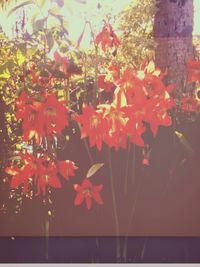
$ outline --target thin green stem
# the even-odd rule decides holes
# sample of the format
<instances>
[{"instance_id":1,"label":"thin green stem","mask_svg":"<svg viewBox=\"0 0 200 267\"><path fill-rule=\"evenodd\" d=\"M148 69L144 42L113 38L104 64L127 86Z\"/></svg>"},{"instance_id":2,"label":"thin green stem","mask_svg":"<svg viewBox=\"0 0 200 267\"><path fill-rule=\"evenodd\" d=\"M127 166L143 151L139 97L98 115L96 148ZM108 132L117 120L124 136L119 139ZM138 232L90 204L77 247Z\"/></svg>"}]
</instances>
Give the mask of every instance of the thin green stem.
<instances>
[{"instance_id":1,"label":"thin green stem","mask_svg":"<svg viewBox=\"0 0 200 267\"><path fill-rule=\"evenodd\" d=\"M97 100L98 84L98 46L95 41L95 35L90 21L87 22L90 28L92 38L94 46L95 52L95 75L94 88L93 103L95 107L97 104Z\"/></svg>"},{"instance_id":2,"label":"thin green stem","mask_svg":"<svg viewBox=\"0 0 200 267\"><path fill-rule=\"evenodd\" d=\"M48 260L49 256L49 218L46 218L45 223L45 259Z\"/></svg>"},{"instance_id":3,"label":"thin green stem","mask_svg":"<svg viewBox=\"0 0 200 267\"><path fill-rule=\"evenodd\" d=\"M117 252L117 259L119 259L121 255L120 250L120 240L119 236L120 234L119 227L119 223L117 211L116 199L114 186L114 182L112 169L111 154L110 148L108 148L108 157L109 167L110 175L111 189L113 205L114 216L115 222L116 233L117 241L116 254Z\"/></svg>"},{"instance_id":4,"label":"thin green stem","mask_svg":"<svg viewBox=\"0 0 200 267\"><path fill-rule=\"evenodd\" d=\"M137 145L133 144L133 160L132 165L133 163L132 176L132 184L134 184L135 180L135 171L136 167L135 169L136 165L136 146Z\"/></svg>"},{"instance_id":5,"label":"thin green stem","mask_svg":"<svg viewBox=\"0 0 200 267\"><path fill-rule=\"evenodd\" d=\"M125 175L125 180L124 189L124 193L127 194L128 184L128 175L129 165L130 153L130 149L131 145L129 141L128 146L128 150L127 161Z\"/></svg>"},{"instance_id":6,"label":"thin green stem","mask_svg":"<svg viewBox=\"0 0 200 267\"><path fill-rule=\"evenodd\" d=\"M94 163L93 157L92 156L87 142L86 139L83 139L84 144L88 155L90 160L91 165L95 164Z\"/></svg>"},{"instance_id":7,"label":"thin green stem","mask_svg":"<svg viewBox=\"0 0 200 267\"><path fill-rule=\"evenodd\" d=\"M124 242L123 251L122 253L124 262L128 261L127 260L127 251L128 235L129 231L133 217L135 209L137 198L137 192L139 191L136 191L136 198L135 202L134 202L130 213L131 215L129 223L127 228L127 232L125 236ZM135 179L135 144L133 144L133 160L132 165L133 163L132 175L133 179L132 180L132 184L134 183ZM131 144L130 145L131 147ZM129 148L130 150L130 147ZM128 158L129 160L129 157Z\"/></svg>"},{"instance_id":8,"label":"thin green stem","mask_svg":"<svg viewBox=\"0 0 200 267\"><path fill-rule=\"evenodd\" d=\"M65 85L64 94L64 99L67 103L69 108L70 108L70 82L68 77L67 80L64 81L64 87Z\"/></svg>"},{"instance_id":9,"label":"thin green stem","mask_svg":"<svg viewBox=\"0 0 200 267\"><path fill-rule=\"evenodd\" d=\"M94 96L93 94L94 100L94 106L98 105L97 104L97 100L98 84L98 48L95 44L95 76L94 91Z\"/></svg>"}]
</instances>

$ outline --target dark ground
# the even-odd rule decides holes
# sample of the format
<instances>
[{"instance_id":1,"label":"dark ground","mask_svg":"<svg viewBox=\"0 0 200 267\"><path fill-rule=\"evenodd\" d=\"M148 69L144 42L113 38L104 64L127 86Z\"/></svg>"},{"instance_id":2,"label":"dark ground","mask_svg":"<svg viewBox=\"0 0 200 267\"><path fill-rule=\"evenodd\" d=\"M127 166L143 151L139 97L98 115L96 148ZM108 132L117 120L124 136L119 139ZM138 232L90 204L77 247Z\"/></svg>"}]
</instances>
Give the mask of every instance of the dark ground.
<instances>
[{"instance_id":1,"label":"dark ground","mask_svg":"<svg viewBox=\"0 0 200 267\"><path fill-rule=\"evenodd\" d=\"M98 238L99 247L96 246L96 238L49 238L49 247L48 258L46 251L46 243L45 238L23 238L19 237L14 240L5 237L0 239L0 262L3 263L93 263L117 263L115 246L116 242L115 238L106 237ZM127 263L200 263L200 238L178 238L172 237L166 238L162 237L154 238L155 237L143 238L138 237L136 238L128 238Z\"/></svg>"}]
</instances>

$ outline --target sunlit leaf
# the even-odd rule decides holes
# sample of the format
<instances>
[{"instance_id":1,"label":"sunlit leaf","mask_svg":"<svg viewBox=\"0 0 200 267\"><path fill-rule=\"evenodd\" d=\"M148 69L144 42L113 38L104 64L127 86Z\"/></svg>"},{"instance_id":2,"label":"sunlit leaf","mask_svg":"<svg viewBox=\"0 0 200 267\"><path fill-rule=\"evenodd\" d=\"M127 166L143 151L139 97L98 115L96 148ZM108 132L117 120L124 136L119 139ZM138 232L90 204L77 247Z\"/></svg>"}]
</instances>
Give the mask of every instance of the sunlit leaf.
<instances>
[{"instance_id":1,"label":"sunlit leaf","mask_svg":"<svg viewBox=\"0 0 200 267\"><path fill-rule=\"evenodd\" d=\"M155 63L152 61L150 61L146 69L147 69L147 72L152 73L155 69Z\"/></svg>"},{"instance_id":2,"label":"sunlit leaf","mask_svg":"<svg viewBox=\"0 0 200 267\"><path fill-rule=\"evenodd\" d=\"M29 48L28 48L26 53L28 57L29 56L30 57L34 55L37 49L37 46L33 46Z\"/></svg>"},{"instance_id":3,"label":"sunlit leaf","mask_svg":"<svg viewBox=\"0 0 200 267\"><path fill-rule=\"evenodd\" d=\"M6 79L10 78L10 73L7 68L1 75L0 73L0 78Z\"/></svg>"},{"instance_id":4,"label":"sunlit leaf","mask_svg":"<svg viewBox=\"0 0 200 267\"><path fill-rule=\"evenodd\" d=\"M95 174L98 170L104 166L104 163L99 163L95 164L89 169L87 173L86 178L88 178Z\"/></svg>"},{"instance_id":5,"label":"sunlit leaf","mask_svg":"<svg viewBox=\"0 0 200 267\"><path fill-rule=\"evenodd\" d=\"M192 156L194 153L194 151L190 144L183 134L177 131L175 131L175 133L181 143L182 144L189 155L190 156Z\"/></svg>"},{"instance_id":6,"label":"sunlit leaf","mask_svg":"<svg viewBox=\"0 0 200 267\"><path fill-rule=\"evenodd\" d=\"M16 54L16 60L19 66L20 66L24 63L26 59L24 55L22 54L20 50L18 50Z\"/></svg>"}]
</instances>

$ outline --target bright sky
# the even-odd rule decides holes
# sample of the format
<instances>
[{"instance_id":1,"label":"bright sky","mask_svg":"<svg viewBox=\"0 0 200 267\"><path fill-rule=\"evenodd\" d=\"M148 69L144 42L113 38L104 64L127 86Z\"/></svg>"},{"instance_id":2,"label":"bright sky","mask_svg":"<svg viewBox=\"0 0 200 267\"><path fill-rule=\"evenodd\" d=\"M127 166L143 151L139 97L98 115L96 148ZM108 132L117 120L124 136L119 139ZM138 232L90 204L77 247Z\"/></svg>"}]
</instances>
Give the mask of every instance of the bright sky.
<instances>
[{"instance_id":1,"label":"bright sky","mask_svg":"<svg viewBox=\"0 0 200 267\"><path fill-rule=\"evenodd\" d=\"M90 21L95 30L101 30L96 28L102 26L102 20L106 14L110 13L112 17L117 16L117 14L127 6L127 5L136 0L65 0L66 6L58 12L65 17L68 22L68 28L71 40L76 41L83 30L84 26L86 20ZM8 17L4 12L0 16L0 23L3 28L4 32L6 32L7 36L12 37L13 35L12 29L15 24L16 19L19 18L19 13L22 12L22 8L15 13ZM46 16L49 9L53 9L58 7L55 0L52 5L52 1L46 0L45 4L39 11L37 18L39 19ZM86 27L84 38L82 46L88 47L89 41L90 31L88 27ZM26 12L28 12L28 17L32 16L38 11L30 5L26 7ZM31 28L30 25L27 25L28 32L31 32ZM50 24L54 25L55 22L52 18L52 22L48 20ZM10 5L9 10L13 7ZM20 1L17 2L20 4Z\"/></svg>"},{"instance_id":2,"label":"bright sky","mask_svg":"<svg viewBox=\"0 0 200 267\"><path fill-rule=\"evenodd\" d=\"M194 0L194 24L193 35L200 35L200 0Z\"/></svg>"},{"instance_id":3,"label":"bright sky","mask_svg":"<svg viewBox=\"0 0 200 267\"><path fill-rule=\"evenodd\" d=\"M70 39L76 42L78 38L83 30L86 19L90 21L94 28L94 30L98 31L102 25L102 18L104 18L106 14L110 13L112 17L117 17L118 13L122 10L129 4L137 0L64 0L68 4L67 8L62 8L61 14L65 16L69 24L68 26L70 37ZM19 15L19 11L12 15L8 17L4 13L0 15L0 23L8 36L12 37L12 29L16 19ZM193 35L200 34L200 0L194 0L194 28ZM45 15L50 8L57 8L57 3L52 4L50 0L46 0L45 4L42 9L39 10L39 18ZM85 31L84 38L82 42L82 47L88 47L90 38L90 30L88 26ZM30 16L34 14L37 11L30 6L28 11ZM28 25L28 31L31 31L30 25ZM52 26L55 22L52 19ZM54 0L55 2L60 0ZM20 1L17 2L20 3Z\"/></svg>"}]
</instances>

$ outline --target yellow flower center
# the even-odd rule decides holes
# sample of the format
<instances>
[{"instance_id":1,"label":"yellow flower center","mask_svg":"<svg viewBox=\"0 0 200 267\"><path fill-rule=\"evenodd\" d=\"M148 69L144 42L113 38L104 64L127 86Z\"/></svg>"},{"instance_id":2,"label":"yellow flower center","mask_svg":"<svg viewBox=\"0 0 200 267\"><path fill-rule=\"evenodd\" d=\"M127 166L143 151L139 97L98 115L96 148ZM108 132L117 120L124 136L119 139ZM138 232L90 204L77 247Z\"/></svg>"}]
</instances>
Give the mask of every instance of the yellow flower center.
<instances>
[{"instance_id":1,"label":"yellow flower center","mask_svg":"<svg viewBox=\"0 0 200 267\"><path fill-rule=\"evenodd\" d=\"M84 189L83 192L84 196L87 196L92 197L92 194L90 189Z\"/></svg>"},{"instance_id":2,"label":"yellow flower center","mask_svg":"<svg viewBox=\"0 0 200 267\"><path fill-rule=\"evenodd\" d=\"M100 123L100 119L96 116L95 115L91 117L90 122L90 127L93 128L97 128L98 124Z\"/></svg>"}]
</instances>

